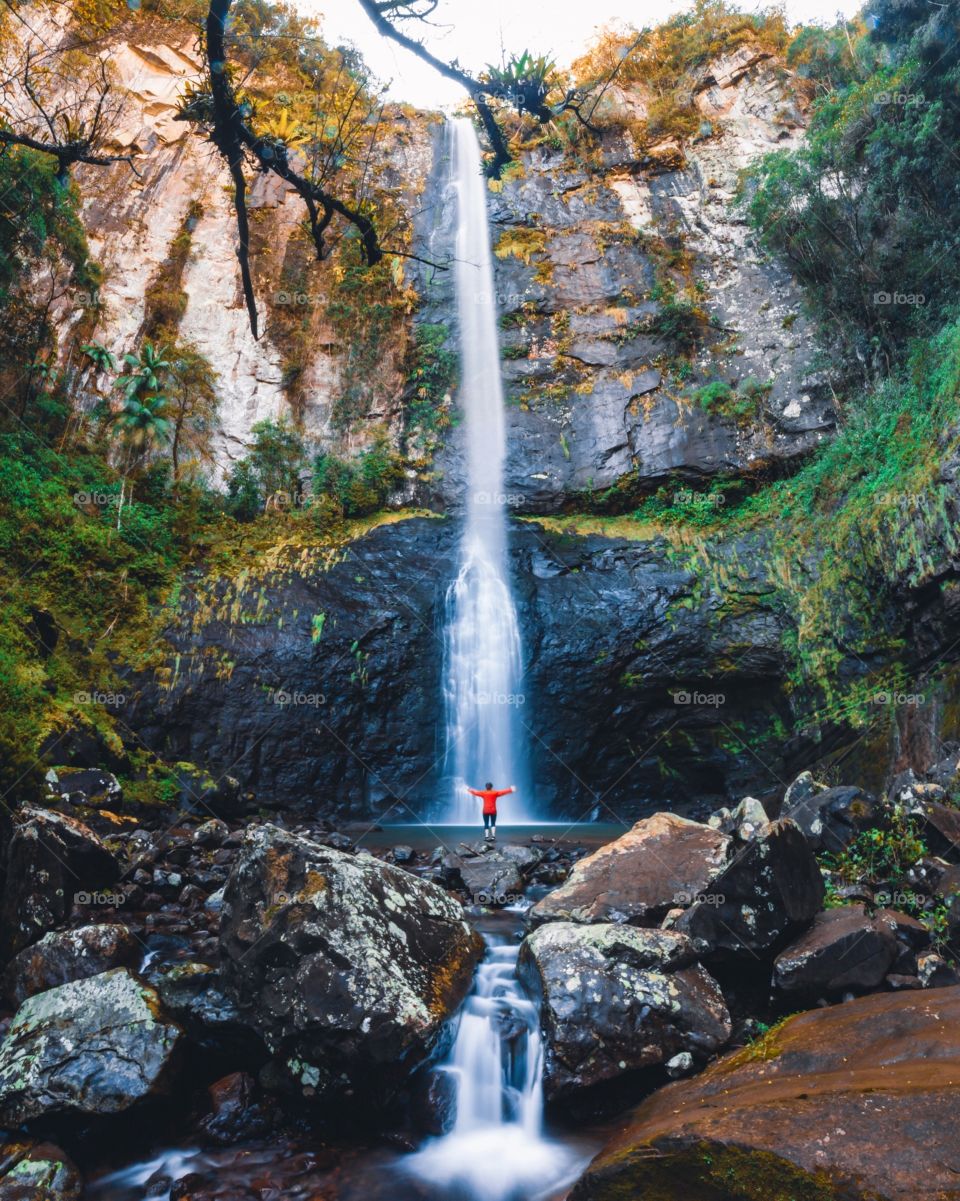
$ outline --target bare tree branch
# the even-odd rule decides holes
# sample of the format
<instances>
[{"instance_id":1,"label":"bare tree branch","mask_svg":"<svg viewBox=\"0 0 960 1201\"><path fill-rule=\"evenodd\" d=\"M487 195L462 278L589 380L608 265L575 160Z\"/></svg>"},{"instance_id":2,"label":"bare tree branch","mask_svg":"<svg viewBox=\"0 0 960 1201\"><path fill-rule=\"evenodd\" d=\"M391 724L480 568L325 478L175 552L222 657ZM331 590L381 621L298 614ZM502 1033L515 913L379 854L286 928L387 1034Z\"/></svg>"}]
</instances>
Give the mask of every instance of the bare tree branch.
<instances>
[{"instance_id":1,"label":"bare tree branch","mask_svg":"<svg viewBox=\"0 0 960 1201\"><path fill-rule=\"evenodd\" d=\"M487 170L492 178L499 179L503 169L512 159L506 140L487 101L492 90L487 85L466 73L456 63L447 63L433 55L424 45L396 27L390 19L422 19L435 10L438 0L358 0L361 6L379 32L414 54L444 77L458 84L466 90L475 106L494 154Z\"/></svg>"},{"instance_id":2,"label":"bare tree branch","mask_svg":"<svg viewBox=\"0 0 960 1201\"><path fill-rule=\"evenodd\" d=\"M21 104L28 111L15 115L8 110L0 115L5 124L0 129L0 145L15 145L54 157L58 164L57 179L65 185L71 168L76 162L105 167L124 161L137 173L132 156L128 154L109 155L98 152L106 139L112 119L108 106L112 93L106 62L98 59L91 79L78 89L73 88L74 80L56 80L56 87L43 88L36 78L37 54L30 45L24 51L22 71L18 69L16 79L22 92ZM41 80L50 73L41 67ZM33 110L32 128L29 112Z\"/></svg>"}]
</instances>

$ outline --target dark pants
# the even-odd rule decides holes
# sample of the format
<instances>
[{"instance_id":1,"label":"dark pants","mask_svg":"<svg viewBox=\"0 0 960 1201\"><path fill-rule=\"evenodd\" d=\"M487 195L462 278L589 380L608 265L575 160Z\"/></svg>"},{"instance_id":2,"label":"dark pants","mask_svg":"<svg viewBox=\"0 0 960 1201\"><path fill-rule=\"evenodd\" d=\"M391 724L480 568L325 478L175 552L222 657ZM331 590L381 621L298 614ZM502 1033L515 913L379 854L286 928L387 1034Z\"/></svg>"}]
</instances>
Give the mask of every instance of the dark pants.
<instances>
[{"instance_id":1,"label":"dark pants","mask_svg":"<svg viewBox=\"0 0 960 1201\"><path fill-rule=\"evenodd\" d=\"M497 819L497 815L495 814L483 814L483 820L484 828L495 828Z\"/></svg>"}]
</instances>

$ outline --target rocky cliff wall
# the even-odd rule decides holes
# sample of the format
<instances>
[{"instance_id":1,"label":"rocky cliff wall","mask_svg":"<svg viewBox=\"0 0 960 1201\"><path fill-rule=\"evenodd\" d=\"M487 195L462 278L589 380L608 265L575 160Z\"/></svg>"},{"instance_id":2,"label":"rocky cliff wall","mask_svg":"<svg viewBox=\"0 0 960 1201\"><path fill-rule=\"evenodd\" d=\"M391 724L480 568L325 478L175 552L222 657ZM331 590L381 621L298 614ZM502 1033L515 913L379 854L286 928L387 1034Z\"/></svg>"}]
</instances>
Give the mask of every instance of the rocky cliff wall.
<instances>
[{"instance_id":1,"label":"rocky cliff wall","mask_svg":"<svg viewBox=\"0 0 960 1201\"><path fill-rule=\"evenodd\" d=\"M642 493L671 480L706 486L717 477L781 472L830 434L836 422L835 389L839 384L801 311L801 296L784 269L758 253L737 205L742 170L760 154L795 144L804 132L807 106L802 82L761 49L745 47L698 73L692 95L703 118L700 137L688 146L669 141L640 153L628 127L646 108L642 91L616 91L604 100L604 133L597 146L572 153L541 138L489 198L509 421L509 454L506 488L514 510L543 513L598 503L621 510ZM455 434L438 462L442 503L456 504L461 452ZM429 320L450 321L450 292L439 280L425 300Z\"/></svg>"},{"instance_id":2,"label":"rocky cliff wall","mask_svg":"<svg viewBox=\"0 0 960 1201\"><path fill-rule=\"evenodd\" d=\"M641 493L670 480L696 484L724 475L779 472L830 434L835 422L834 386L788 275L758 254L735 204L741 171L757 155L802 137L807 108L805 86L764 50L748 46L700 71L690 86L703 121L698 139L639 150L630 129L650 101L640 88L607 90L600 113L601 140L570 145L550 133L531 140L502 184L491 184L490 213L509 411L509 457L506 485L514 510L545 513L599 503L622 511ZM452 210L446 188L446 141L438 118L390 105L383 116L372 171L375 189L400 216L400 238L438 267L405 262L383 286L391 319L378 325L362 307L344 317L338 262L316 263L301 229L301 207L285 184L271 176L254 176L249 201L263 335L254 342L241 298L229 181L213 149L190 125L175 119L178 97L201 75L196 31L184 24L145 15L118 24L104 46L119 106L108 150L132 155L136 168L80 169L84 224L106 276L98 297L70 297L60 316L60 353L70 356L73 333L123 354L142 340L152 290L172 282L186 301L176 331L211 364L220 401L213 442L213 476L221 480L258 421L287 414L300 423L308 440L348 452L365 446L373 430L387 428L396 446L409 452L416 498L444 508L457 507L462 489L462 453L455 421L436 460L407 440L411 322L434 324L456 348L456 312L452 290ZM32 19L50 45L67 36L45 9ZM110 388L87 367L79 392L89 404Z\"/></svg>"}]
</instances>

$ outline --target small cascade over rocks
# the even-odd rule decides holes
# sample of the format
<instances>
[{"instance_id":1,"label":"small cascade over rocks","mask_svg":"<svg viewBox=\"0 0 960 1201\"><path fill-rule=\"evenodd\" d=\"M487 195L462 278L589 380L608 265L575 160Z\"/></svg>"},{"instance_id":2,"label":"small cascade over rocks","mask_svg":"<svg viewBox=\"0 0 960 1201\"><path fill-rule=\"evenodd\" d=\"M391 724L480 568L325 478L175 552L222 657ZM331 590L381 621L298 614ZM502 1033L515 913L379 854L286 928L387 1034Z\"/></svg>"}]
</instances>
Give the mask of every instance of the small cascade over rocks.
<instances>
[{"instance_id":1,"label":"small cascade over rocks","mask_svg":"<svg viewBox=\"0 0 960 1201\"><path fill-rule=\"evenodd\" d=\"M498 787L521 784L517 709L523 703L520 631L506 565L506 499L503 488L505 433L495 298L484 178L477 136L469 119L451 121L450 189L457 204L455 271L460 338L461 400L465 418L467 457L465 517L457 575L446 595L444 654L444 687L446 707L446 768L449 790L444 817L459 824L477 819L477 801L465 793L466 786L480 787L489 779ZM509 819L530 820L531 808L522 788L517 799L511 798Z\"/></svg>"},{"instance_id":2,"label":"small cascade over rocks","mask_svg":"<svg viewBox=\"0 0 960 1201\"><path fill-rule=\"evenodd\" d=\"M406 1162L407 1170L438 1189L438 1196L474 1201L530 1201L551 1196L574 1179L588 1158L572 1147L546 1137L543 1130L543 1049L536 1005L522 993L516 974L518 947L491 942L459 1020L456 1038L448 1059L438 1070L452 1074L456 1084L456 1119L450 1132L430 1141Z\"/></svg>"}]
</instances>

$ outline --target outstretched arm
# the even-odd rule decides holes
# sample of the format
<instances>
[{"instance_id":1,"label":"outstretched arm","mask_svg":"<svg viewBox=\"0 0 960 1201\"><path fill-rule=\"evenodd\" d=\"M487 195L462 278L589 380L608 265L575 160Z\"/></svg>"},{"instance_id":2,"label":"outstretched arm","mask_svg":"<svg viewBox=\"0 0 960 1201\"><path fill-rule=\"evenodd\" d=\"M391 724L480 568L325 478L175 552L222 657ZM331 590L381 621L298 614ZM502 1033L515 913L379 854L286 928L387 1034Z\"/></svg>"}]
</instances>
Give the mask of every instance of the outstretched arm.
<instances>
[{"instance_id":1,"label":"outstretched arm","mask_svg":"<svg viewBox=\"0 0 960 1201\"><path fill-rule=\"evenodd\" d=\"M514 785L508 788L503 790L496 791L495 795L497 798L508 795L517 791Z\"/></svg>"},{"instance_id":2,"label":"outstretched arm","mask_svg":"<svg viewBox=\"0 0 960 1201\"><path fill-rule=\"evenodd\" d=\"M477 797L481 797L482 793L467 786L467 792Z\"/></svg>"}]
</instances>

